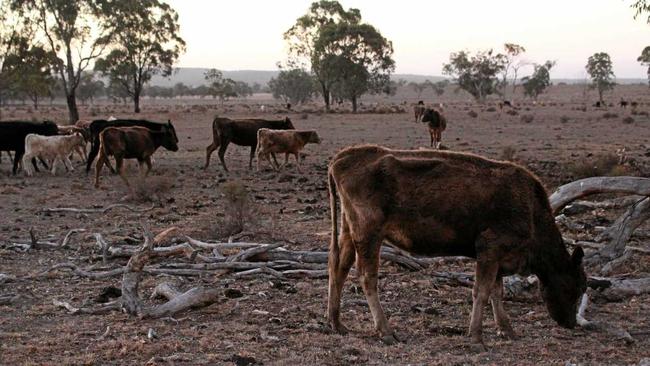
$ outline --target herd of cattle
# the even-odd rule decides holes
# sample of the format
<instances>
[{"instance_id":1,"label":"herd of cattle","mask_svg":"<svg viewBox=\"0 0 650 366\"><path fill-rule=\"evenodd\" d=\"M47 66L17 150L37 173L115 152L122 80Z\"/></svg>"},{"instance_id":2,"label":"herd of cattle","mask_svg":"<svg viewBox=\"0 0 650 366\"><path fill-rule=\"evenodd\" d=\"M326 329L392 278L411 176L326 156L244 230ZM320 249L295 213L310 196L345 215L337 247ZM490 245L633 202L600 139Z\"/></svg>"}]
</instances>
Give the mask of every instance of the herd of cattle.
<instances>
[{"instance_id":1,"label":"herd of cattle","mask_svg":"<svg viewBox=\"0 0 650 366\"><path fill-rule=\"evenodd\" d=\"M437 150L393 150L374 145L363 145L344 149L334 156L329 164L328 177L332 230L328 266L329 273L328 320L333 329L342 333L347 332L340 319L341 291L351 266L356 261L358 274L377 330L386 343L397 341L379 303L377 284L380 248L384 240L414 254L431 256L460 255L475 258L477 262L469 333L473 342L481 343L483 308L490 299L496 324L503 335L510 336L514 334L502 302L502 277L512 274L536 274L541 283L543 297L550 315L558 324L570 328L575 326L578 304L586 288L586 278L582 265L583 252L579 247L570 255L558 229L543 185L532 173L515 164L490 160L472 154ZM87 173L96 157L95 186L99 185L100 173L104 165L114 172L108 157L114 157L117 171L128 185L123 166L123 159L136 159L140 165L146 164L145 176L152 167L151 155L161 146L171 151L178 151L178 140L173 123L159 123L141 120L111 119L77 123L71 127L59 127L52 122L0 122L0 151L13 151L13 174L21 163L27 175L31 174L30 162L37 171L37 157L45 167L51 163L53 173L59 160L71 170L69 157L75 150L84 155L86 142L92 146L85 162ZM249 169L257 151L258 170L263 159L279 170L275 154L285 153L285 165L290 154L294 155L300 170L300 150L308 143L321 143L316 131L297 131L290 120L234 119L216 117L212 123L213 141L206 149L205 170L209 165L211 155L216 149L223 168L227 171L224 156L229 143L250 147ZM429 124L432 146L439 148L441 132L446 128L446 119L438 110L427 108L422 103L415 106L415 118Z\"/></svg>"},{"instance_id":2,"label":"herd of cattle","mask_svg":"<svg viewBox=\"0 0 650 366\"><path fill-rule=\"evenodd\" d=\"M21 165L28 176L33 174L30 164L38 171L37 158L46 169L51 164L52 174L56 174L57 163L61 161L67 170L74 170L70 157L75 152L86 161L86 172L90 171L93 163L97 157L95 168L95 187L99 187L99 178L104 164L114 173L118 172L128 187L129 183L124 170L123 159L137 159L141 169L146 164L145 177L152 168L152 154L161 146L170 151L178 151L178 138L172 122L161 123L144 120L120 119L111 118L107 120L79 121L73 126L60 126L50 121L39 122L13 121L0 122L0 151L13 152L13 174L15 175ZM282 120L248 119L234 119L215 117L212 127L213 131L213 143L207 147L205 168L209 167L210 155L217 149L222 166L228 172L224 157L227 147L230 143L251 147L249 169L257 150L258 166L259 171L261 160L268 160L276 171L281 168L276 159L275 153L285 153L285 166L290 154L294 155L300 172L300 152L307 143L320 143L320 138L315 130L296 130L288 117ZM116 168L110 164L109 156L115 159ZM86 144L90 142L90 150L86 157ZM269 159L272 155L275 165Z\"/></svg>"}]
</instances>

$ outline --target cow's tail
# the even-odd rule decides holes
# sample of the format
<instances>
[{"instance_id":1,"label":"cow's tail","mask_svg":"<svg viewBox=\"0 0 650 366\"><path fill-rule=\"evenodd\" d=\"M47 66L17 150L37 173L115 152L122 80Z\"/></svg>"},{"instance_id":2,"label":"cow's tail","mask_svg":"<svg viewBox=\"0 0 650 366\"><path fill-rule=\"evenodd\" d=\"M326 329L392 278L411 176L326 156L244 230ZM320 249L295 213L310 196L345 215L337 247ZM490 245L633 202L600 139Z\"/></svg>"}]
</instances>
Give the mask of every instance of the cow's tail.
<instances>
[{"instance_id":1,"label":"cow's tail","mask_svg":"<svg viewBox=\"0 0 650 366\"><path fill-rule=\"evenodd\" d=\"M339 254L340 250L338 240L338 222L337 215L338 211L337 204L338 199L336 183L332 171L331 165L328 174L328 184L331 221L331 228L332 230L329 251L329 275L332 276L334 275L333 271L339 267Z\"/></svg>"},{"instance_id":2,"label":"cow's tail","mask_svg":"<svg viewBox=\"0 0 650 366\"><path fill-rule=\"evenodd\" d=\"M213 140L213 144L218 144L220 143L219 126L219 120L220 120L219 116L215 116L215 117L212 124Z\"/></svg>"}]
</instances>

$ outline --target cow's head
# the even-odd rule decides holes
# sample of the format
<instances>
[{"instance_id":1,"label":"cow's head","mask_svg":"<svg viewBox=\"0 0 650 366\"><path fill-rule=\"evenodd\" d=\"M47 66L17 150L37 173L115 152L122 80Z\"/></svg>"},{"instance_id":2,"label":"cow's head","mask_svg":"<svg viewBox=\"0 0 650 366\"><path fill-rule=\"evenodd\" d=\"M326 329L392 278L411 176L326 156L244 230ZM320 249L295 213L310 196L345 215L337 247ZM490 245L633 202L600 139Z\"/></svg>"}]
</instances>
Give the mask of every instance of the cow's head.
<instances>
[{"instance_id":1,"label":"cow's head","mask_svg":"<svg viewBox=\"0 0 650 366\"><path fill-rule=\"evenodd\" d=\"M581 247L574 249L567 267L563 270L551 273L541 286L542 296L545 302L550 315L559 325L568 328L573 328L576 324L576 317L578 310L579 302L583 294L586 290L586 276L582 264L582 260L584 253Z\"/></svg>"},{"instance_id":2,"label":"cow's head","mask_svg":"<svg viewBox=\"0 0 650 366\"><path fill-rule=\"evenodd\" d=\"M165 133L162 142L162 146L171 151L178 151L178 138L174 127L170 120L165 126L164 131Z\"/></svg>"},{"instance_id":3,"label":"cow's head","mask_svg":"<svg viewBox=\"0 0 650 366\"><path fill-rule=\"evenodd\" d=\"M311 131L309 135L308 143L315 143L320 144L322 140L321 140L316 131Z\"/></svg>"},{"instance_id":4,"label":"cow's head","mask_svg":"<svg viewBox=\"0 0 650 366\"><path fill-rule=\"evenodd\" d=\"M42 124L44 128L43 135L58 135L58 126L55 122L47 120L46 120L42 122Z\"/></svg>"},{"instance_id":5,"label":"cow's head","mask_svg":"<svg viewBox=\"0 0 650 366\"><path fill-rule=\"evenodd\" d=\"M440 113L436 110L435 109L427 108L424 112L422 116L422 122L435 122L440 121L442 117Z\"/></svg>"},{"instance_id":6,"label":"cow's head","mask_svg":"<svg viewBox=\"0 0 650 366\"><path fill-rule=\"evenodd\" d=\"M294 124L293 126L292 122L289 117L286 117L283 124L284 129L295 129Z\"/></svg>"}]
</instances>

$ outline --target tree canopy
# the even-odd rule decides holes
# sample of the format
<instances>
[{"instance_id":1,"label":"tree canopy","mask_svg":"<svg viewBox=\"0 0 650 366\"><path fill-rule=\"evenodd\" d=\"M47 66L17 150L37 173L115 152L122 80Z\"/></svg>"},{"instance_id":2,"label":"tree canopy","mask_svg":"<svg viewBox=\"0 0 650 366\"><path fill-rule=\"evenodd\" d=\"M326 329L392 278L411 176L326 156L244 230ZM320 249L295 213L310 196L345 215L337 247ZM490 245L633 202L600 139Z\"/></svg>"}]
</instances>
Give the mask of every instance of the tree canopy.
<instances>
[{"instance_id":1,"label":"tree canopy","mask_svg":"<svg viewBox=\"0 0 650 366\"><path fill-rule=\"evenodd\" d=\"M319 85L327 110L329 110L331 93L335 91L338 97L351 100L355 111L358 98L368 92L381 92L389 81L389 76L394 69L393 52L392 43L383 37L379 31L369 24L362 23L360 11L353 8L346 10L336 1L321 0L312 4L307 14L297 19L296 23L283 35L289 45L290 57L289 64L294 67L309 65Z\"/></svg>"},{"instance_id":2,"label":"tree canopy","mask_svg":"<svg viewBox=\"0 0 650 366\"><path fill-rule=\"evenodd\" d=\"M543 64L539 65L534 65L534 70L532 75L527 77L522 78L522 83L524 90L524 95L528 97L532 98L536 100L538 96L544 92L551 84L550 76L550 72L551 68L555 65L555 61L547 61Z\"/></svg>"},{"instance_id":3,"label":"tree canopy","mask_svg":"<svg viewBox=\"0 0 650 366\"><path fill-rule=\"evenodd\" d=\"M295 69L281 70L277 77L271 79L268 84L274 98L279 99L294 104L300 104L309 101L315 93L314 77L304 69L296 68Z\"/></svg>"},{"instance_id":4,"label":"tree canopy","mask_svg":"<svg viewBox=\"0 0 650 366\"><path fill-rule=\"evenodd\" d=\"M95 69L99 71L114 84L121 87L133 100L135 113L140 113L140 98L145 84L156 74L167 76L172 75L173 65L185 48L185 43L179 34L178 15L169 5L158 0L140 0L138 1L121 1L101 3L106 8L107 20L113 29L114 39L110 47L110 53L96 62Z\"/></svg>"},{"instance_id":5,"label":"tree canopy","mask_svg":"<svg viewBox=\"0 0 650 366\"><path fill-rule=\"evenodd\" d=\"M599 52L589 57L586 69L592 80L591 88L597 89L599 96L599 101L603 103L603 96L604 92L613 89L615 85L614 78L613 65L609 55L604 52Z\"/></svg>"},{"instance_id":6,"label":"tree canopy","mask_svg":"<svg viewBox=\"0 0 650 366\"><path fill-rule=\"evenodd\" d=\"M492 50L477 52L474 56L466 51L459 51L450 55L449 63L443 65L443 73L452 76L460 88L471 94L474 98L480 102L484 102L487 96L498 92L499 81L498 76L505 68L506 59L503 54L493 54Z\"/></svg>"}]
</instances>

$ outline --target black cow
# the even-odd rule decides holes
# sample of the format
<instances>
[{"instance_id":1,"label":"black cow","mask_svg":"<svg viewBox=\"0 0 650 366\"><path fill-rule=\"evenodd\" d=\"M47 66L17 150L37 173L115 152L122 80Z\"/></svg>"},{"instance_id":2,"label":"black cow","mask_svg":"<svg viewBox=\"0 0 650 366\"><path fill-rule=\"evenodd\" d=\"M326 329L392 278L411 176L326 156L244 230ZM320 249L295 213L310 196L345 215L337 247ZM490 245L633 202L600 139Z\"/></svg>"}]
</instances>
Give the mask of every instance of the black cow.
<instances>
[{"instance_id":1,"label":"black cow","mask_svg":"<svg viewBox=\"0 0 650 366\"><path fill-rule=\"evenodd\" d=\"M219 148L218 154L222 165L225 171L228 171L224 158L227 147L231 142L240 146L250 146L250 152L249 169L252 168L252 162L257 146L257 133L259 129L264 128L275 130L283 130L294 129L292 122L288 117L282 120L246 119L241 119L235 120L216 116L213 122L212 128L213 136L213 141L206 149L206 162L203 170L208 169L211 154Z\"/></svg>"},{"instance_id":2,"label":"black cow","mask_svg":"<svg viewBox=\"0 0 650 366\"><path fill-rule=\"evenodd\" d=\"M162 123L143 120L121 119L114 120L95 120L88 126L91 146L87 161L86 174L90 171L91 166L99 151L100 143L99 136L102 131L108 127L133 127L135 126L144 127L157 132L164 132L171 127L173 129L170 122L166 123ZM111 165L107 164L113 174L115 171Z\"/></svg>"},{"instance_id":3,"label":"black cow","mask_svg":"<svg viewBox=\"0 0 650 366\"><path fill-rule=\"evenodd\" d=\"M46 136L58 135L58 127L54 122L50 121L39 122L17 121L0 121L0 151L14 151L13 165L12 174L15 175L17 171L18 165L22 158L25 152L25 137L29 134L36 134ZM37 171L36 161L33 158L32 163Z\"/></svg>"}]
</instances>

